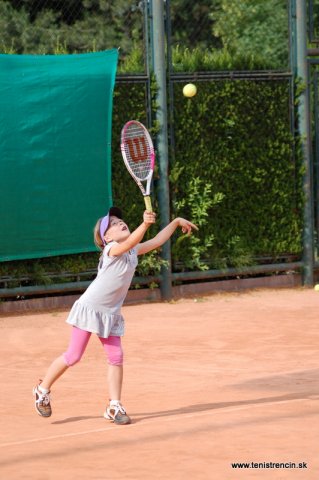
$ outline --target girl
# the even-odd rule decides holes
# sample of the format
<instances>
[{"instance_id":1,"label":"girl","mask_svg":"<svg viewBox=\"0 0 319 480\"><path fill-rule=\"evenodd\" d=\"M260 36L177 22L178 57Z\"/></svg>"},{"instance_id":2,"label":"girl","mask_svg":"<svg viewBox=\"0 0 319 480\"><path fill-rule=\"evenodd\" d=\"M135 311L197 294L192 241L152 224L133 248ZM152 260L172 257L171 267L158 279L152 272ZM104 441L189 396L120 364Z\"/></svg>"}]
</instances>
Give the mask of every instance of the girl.
<instances>
[{"instance_id":1,"label":"girl","mask_svg":"<svg viewBox=\"0 0 319 480\"><path fill-rule=\"evenodd\" d=\"M35 406L37 413L43 417L50 417L52 412L50 402L50 389L54 382L70 367L80 361L92 333L96 333L105 351L108 362L108 390L110 402L104 414L105 418L117 424L127 424L131 421L120 401L123 376L123 353L121 345L121 338L124 334L124 320L121 314L121 308L130 285L137 263L137 256L148 252L157 248L166 242L178 227L182 228L183 233L191 234L192 229L198 229L194 224L182 218L176 218L153 238L147 241L140 243L151 224L155 223L155 213L145 211L141 225L131 233L123 219L121 210L116 207L112 207L106 216L98 220L94 230L94 239L96 244L102 251L99 263L97 276L84 293L74 304L67 319L67 323L72 325L71 339L67 351L52 362L45 376L33 390L35 398Z\"/></svg>"}]
</instances>

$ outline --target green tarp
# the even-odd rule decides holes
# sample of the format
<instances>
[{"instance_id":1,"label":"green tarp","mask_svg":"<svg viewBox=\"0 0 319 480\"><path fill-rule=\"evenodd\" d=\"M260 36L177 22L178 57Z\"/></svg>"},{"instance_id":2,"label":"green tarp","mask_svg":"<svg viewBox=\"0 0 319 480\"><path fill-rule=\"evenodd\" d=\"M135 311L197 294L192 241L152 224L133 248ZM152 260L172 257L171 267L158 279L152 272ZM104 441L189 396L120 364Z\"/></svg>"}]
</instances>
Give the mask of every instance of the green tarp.
<instances>
[{"instance_id":1,"label":"green tarp","mask_svg":"<svg viewBox=\"0 0 319 480\"><path fill-rule=\"evenodd\" d=\"M94 247L92 232L96 220L105 214L112 202L111 183L111 135L113 94L118 56L116 49L97 53L66 55L0 55L0 254L0 261L43 257L54 255L93 251Z\"/></svg>"}]
</instances>

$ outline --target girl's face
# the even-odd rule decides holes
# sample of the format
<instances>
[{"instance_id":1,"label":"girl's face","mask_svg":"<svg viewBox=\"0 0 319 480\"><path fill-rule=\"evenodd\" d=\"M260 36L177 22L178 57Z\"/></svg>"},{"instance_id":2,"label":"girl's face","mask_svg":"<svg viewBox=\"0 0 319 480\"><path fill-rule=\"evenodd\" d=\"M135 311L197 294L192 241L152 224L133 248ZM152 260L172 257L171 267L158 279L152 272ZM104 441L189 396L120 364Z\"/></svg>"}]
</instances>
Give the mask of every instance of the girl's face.
<instances>
[{"instance_id":1,"label":"girl's face","mask_svg":"<svg viewBox=\"0 0 319 480\"><path fill-rule=\"evenodd\" d=\"M115 241L119 243L123 242L124 241L129 237L130 233L128 226L127 226L123 220L115 216L110 216L109 226L104 236L106 242Z\"/></svg>"}]
</instances>

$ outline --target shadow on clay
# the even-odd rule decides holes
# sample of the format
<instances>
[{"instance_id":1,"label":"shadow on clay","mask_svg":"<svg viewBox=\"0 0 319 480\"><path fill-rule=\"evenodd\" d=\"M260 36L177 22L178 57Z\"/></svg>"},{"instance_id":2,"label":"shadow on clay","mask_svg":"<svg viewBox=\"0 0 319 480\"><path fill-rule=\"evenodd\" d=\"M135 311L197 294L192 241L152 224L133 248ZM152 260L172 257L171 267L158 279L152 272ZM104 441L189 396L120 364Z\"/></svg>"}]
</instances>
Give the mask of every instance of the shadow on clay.
<instances>
[{"instance_id":1,"label":"shadow on clay","mask_svg":"<svg viewBox=\"0 0 319 480\"><path fill-rule=\"evenodd\" d=\"M69 417L62 420L54 421L50 423L52 424L62 424L76 422L84 420L99 418L103 418L103 416L101 415L97 415L93 416L85 416Z\"/></svg>"},{"instance_id":2,"label":"shadow on clay","mask_svg":"<svg viewBox=\"0 0 319 480\"><path fill-rule=\"evenodd\" d=\"M233 387L247 389L261 388L269 390L282 390L293 389L295 393L287 393L283 395L270 396L266 397L245 400L221 402L201 404L187 406L170 410L147 413L130 413L133 419L132 423L137 423L146 419L203 412L213 410L211 411L248 405L255 405L306 399L315 398L319 396L319 369L309 370L285 373L279 375L275 375L257 378L236 384L230 385ZM93 416L83 416L71 417L61 420L52 422L52 424L63 424L98 418L102 418L102 414ZM305 392L305 388L310 389ZM299 388L300 392L296 392Z\"/></svg>"},{"instance_id":3,"label":"shadow on clay","mask_svg":"<svg viewBox=\"0 0 319 480\"><path fill-rule=\"evenodd\" d=\"M278 402L278 403L282 402L315 398L319 395L318 392L310 391L312 392L304 392L268 397L238 401L234 401L203 404L192 405L171 410L148 413L132 413L133 421L132 423L137 423L146 419L179 415L202 412L212 410L226 409L232 407L238 407L248 405L269 404ZM142 418L135 418L140 417Z\"/></svg>"},{"instance_id":4,"label":"shadow on clay","mask_svg":"<svg viewBox=\"0 0 319 480\"><path fill-rule=\"evenodd\" d=\"M250 379L242 382L230 385L232 387L243 389L263 389L280 391L281 390L291 390L295 392L299 389L305 390L312 389L314 395L319 393L319 368L307 370L290 372L255 378Z\"/></svg>"}]
</instances>

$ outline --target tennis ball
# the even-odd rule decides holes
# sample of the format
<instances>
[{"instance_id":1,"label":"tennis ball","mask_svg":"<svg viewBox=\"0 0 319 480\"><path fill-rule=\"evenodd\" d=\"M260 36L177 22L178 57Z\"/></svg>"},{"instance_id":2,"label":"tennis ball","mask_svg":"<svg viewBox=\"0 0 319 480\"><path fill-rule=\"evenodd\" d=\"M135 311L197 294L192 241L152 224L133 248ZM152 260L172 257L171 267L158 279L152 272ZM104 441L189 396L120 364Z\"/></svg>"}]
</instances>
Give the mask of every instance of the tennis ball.
<instances>
[{"instance_id":1,"label":"tennis ball","mask_svg":"<svg viewBox=\"0 0 319 480\"><path fill-rule=\"evenodd\" d=\"M190 83L183 87L183 95L186 97L190 97L188 98L195 96L197 92L197 88L194 84Z\"/></svg>"},{"instance_id":2,"label":"tennis ball","mask_svg":"<svg viewBox=\"0 0 319 480\"><path fill-rule=\"evenodd\" d=\"M316 284L314 287L314 289L315 291L319 291L319 284Z\"/></svg>"}]
</instances>

